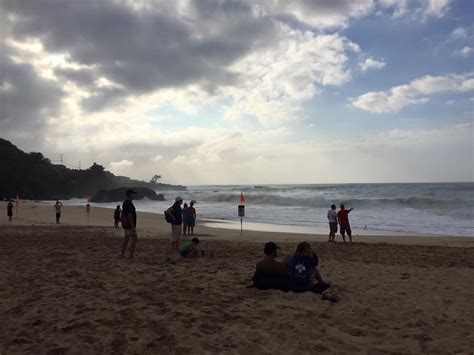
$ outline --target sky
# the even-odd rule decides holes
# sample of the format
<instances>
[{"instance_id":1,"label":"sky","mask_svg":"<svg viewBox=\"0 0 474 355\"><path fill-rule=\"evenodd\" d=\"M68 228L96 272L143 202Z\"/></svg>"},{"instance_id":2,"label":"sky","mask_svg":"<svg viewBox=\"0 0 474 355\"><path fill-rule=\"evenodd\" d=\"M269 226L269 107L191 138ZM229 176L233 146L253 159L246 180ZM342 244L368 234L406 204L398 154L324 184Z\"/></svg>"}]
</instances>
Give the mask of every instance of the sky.
<instances>
[{"instance_id":1,"label":"sky","mask_svg":"<svg viewBox=\"0 0 474 355\"><path fill-rule=\"evenodd\" d=\"M409 182L474 181L474 145L473 128L474 106L474 0L244 0L238 1L216 0L82 0L0 0L0 137L8 139L24 151L39 151L55 162L61 155L69 168L85 168L96 162L116 174L147 180L158 173L164 182L190 185L227 184Z\"/></svg>"}]
</instances>

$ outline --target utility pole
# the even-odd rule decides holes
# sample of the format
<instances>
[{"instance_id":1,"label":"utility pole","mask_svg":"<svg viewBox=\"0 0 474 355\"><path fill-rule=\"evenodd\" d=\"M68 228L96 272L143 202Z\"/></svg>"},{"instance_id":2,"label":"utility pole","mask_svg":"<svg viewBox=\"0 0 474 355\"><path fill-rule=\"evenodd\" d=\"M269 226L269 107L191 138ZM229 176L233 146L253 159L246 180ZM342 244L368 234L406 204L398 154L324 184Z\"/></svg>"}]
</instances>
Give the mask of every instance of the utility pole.
<instances>
[{"instance_id":1,"label":"utility pole","mask_svg":"<svg viewBox=\"0 0 474 355\"><path fill-rule=\"evenodd\" d=\"M79 170L81 170L81 161L79 161L78 166Z\"/></svg>"},{"instance_id":2,"label":"utility pole","mask_svg":"<svg viewBox=\"0 0 474 355\"><path fill-rule=\"evenodd\" d=\"M65 165L63 163L63 154L60 154L60 161L61 165Z\"/></svg>"}]
</instances>

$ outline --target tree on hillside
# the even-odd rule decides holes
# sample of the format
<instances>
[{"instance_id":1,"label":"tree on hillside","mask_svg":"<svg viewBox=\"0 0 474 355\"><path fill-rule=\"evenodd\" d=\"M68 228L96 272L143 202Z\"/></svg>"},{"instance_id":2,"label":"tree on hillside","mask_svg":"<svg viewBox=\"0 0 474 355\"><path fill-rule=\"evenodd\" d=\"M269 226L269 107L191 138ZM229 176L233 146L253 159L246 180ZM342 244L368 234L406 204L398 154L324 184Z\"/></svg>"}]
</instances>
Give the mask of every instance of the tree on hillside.
<instances>
[{"instance_id":1,"label":"tree on hillside","mask_svg":"<svg viewBox=\"0 0 474 355\"><path fill-rule=\"evenodd\" d=\"M155 184L157 184L157 182L160 178L161 180L161 175L159 175L155 174L150 181L150 183Z\"/></svg>"}]
</instances>

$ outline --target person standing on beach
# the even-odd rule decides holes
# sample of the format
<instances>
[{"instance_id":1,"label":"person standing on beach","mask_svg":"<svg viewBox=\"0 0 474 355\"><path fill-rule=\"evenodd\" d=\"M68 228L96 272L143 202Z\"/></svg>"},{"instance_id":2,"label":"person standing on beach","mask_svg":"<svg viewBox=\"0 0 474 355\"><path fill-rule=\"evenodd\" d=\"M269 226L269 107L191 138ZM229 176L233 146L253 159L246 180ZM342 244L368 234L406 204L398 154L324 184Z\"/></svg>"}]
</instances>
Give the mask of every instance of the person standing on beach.
<instances>
[{"instance_id":1,"label":"person standing on beach","mask_svg":"<svg viewBox=\"0 0 474 355\"><path fill-rule=\"evenodd\" d=\"M61 208L63 205L62 203L57 200L54 206L55 207L56 217L56 223L59 224L60 222L61 212Z\"/></svg>"},{"instance_id":2,"label":"person standing on beach","mask_svg":"<svg viewBox=\"0 0 474 355\"><path fill-rule=\"evenodd\" d=\"M116 209L114 211L114 227L117 228L118 228L118 225L121 218L121 210L120 205L117 205Z\"/></svg>"},{"instance_id":3,"label":"person standing on beach","mask_svg":"<svg viewBox=\"0 0 474 355\"><path fill-rule=\"evenodd\" d=\"M193 231L195 226L196 216L196 211L194 207L193 207L196 202L195 200L191 200L187 215L188 215L187 228L188 226L188 234L192 236L193 236Z\"/></svg>"},{"instance_id":4,"label":"person standing on beach","mask_svg":"<svg viewBox=\"0 0 474 355\"><path fill-rule=\"evenodd\" d=\"M171 228L172 226L171 235L171 246L173 251L179 253L179 244L181 236L182 220L182 211L181 204L183 203L183 199L178 195L175 199L175 203L167 211L168 215L171 216Z\"/></svg>"},{"instance_id":5,"label":"person standing on beach","mask_svg":"<svg viewBox=\"0 0 474 355\"><path fill-rule=\"evenodd\" d=\"M340 204L340 211L337 212L337 217L339 224L340 229L340 233L342 237L344 242L345 242L345 234L346 232L349 237L349 239L352 244L352 238L351 234L352 234L348 216L349 214L353 209L353 207L346 211L344 204Z\"/></svg>"},{"instance_id":6,"label":"person standing on beach","mask_svg":"<svg viewBox=\"0 0 474 355\"><path fill-rule=\"evenodd\" d=\"M122 244L121 257L125 257L125 253L129 241L131 238L130 253L130 258L133 259L134 254L137 242L137 233L136 229L137 221L137 216L135 207L132 201L136 192L132 190L126 190L126 199L123 203L122 208L122 226L124 229L124 239Z\"/></svg>"},{"instance_id":7,"label":"person standing on beach","mask_svg":"<svg viewBox=\"0 0 474 355\"><path fill-rule=\"evenodd\" d=\"M11 221L12 221L13 213L13 204L11 200L10 199L7 205L7 212L8 220Z\"/></svg>"},{"instance_id":8,"label":"person standing on beach","mask_svg":"<svg viewBox=\"0 0 474 355\"><path fill-rule=\"evenodd\" d=\"M183 234L186 235L187 229L187 222L189 217L188 216L188 207L187 203L184 203L182 211L183 229Z\"/></svg>"},{"instance_id":9,"label":"person standing on beach","mask_svg":"<svg viewBox=\"0 0 474 355\"><path fill-rule=\"evenodd\" d=\"M329 230L330 230L329 234L329 238L328 242L334 242L335 240L335 236L337 232L337 218L336 205L332 203L331 208L327 213L327 217L329 222Z\"/></svg>"}]
</instances>

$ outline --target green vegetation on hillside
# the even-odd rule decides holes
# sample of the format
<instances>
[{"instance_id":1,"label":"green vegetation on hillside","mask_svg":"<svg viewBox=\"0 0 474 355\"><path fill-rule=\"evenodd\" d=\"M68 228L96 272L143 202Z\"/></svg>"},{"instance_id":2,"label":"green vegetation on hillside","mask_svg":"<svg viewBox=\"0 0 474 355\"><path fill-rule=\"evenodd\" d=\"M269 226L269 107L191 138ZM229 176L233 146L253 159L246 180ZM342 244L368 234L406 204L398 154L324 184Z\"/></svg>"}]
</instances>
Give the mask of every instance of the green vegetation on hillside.
<instances>
[{"instance_id":1,"label":"green vegetation on hillside","mask_svg":"<svg viewBox=\"0 0 474 355\"><path fill-rule=\"evenodd\" d=\"M94 163L90 168L82 170L68 168L62 165L56 165L39 153L26 153L20 150L10 142L0 138L0 198L14 198L18 192L22 199L52 200L91 196L101 189L110 189L122 187L146 187L156 190L186 190L184 186L141 181L122 176L117 176L105 170L103 166Z\"/></svg>"}]
</instances>

